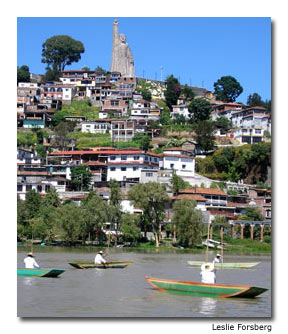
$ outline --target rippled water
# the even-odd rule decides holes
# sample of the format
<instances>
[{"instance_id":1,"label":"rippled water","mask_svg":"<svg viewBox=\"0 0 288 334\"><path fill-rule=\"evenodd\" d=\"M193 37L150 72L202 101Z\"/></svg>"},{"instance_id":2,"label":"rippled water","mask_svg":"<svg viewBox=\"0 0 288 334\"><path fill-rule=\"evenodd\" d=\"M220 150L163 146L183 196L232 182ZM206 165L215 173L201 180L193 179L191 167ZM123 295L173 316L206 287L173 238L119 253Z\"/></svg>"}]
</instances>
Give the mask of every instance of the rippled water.
<instances>
[{"instance_id":1,"label":"rippled water","mask_svg":"<svg viewBox=\"0 0 288 334\"><path fill-rule=\"evenodd\" d=\"M179 295L161 292L152 288L145 280L145 276L188 281L200 281L200 269L190 267L187 263L188 260L205 260L205 253L188 253L181 251L162 252L150 251L138 251L126 249L109 249L109 261L120 261L131 260L135 262L124 269L97 269L79 270L70 266L67 262L92 262L96 252L96 248L73 248L45 247L34 248L38 264L42 267L66 269L64 273L57 278L40 278L18 277L17 294L18 317L106 317L114 318L121 317L185 317L197 318L203 317L242 318L271 317L271 256L225 256L225 262L262 262L251 270L217 270L217 283L253 285L268 288L267 292L254 299L225 299ZM29 248L18 247L18 267L23 267L23 260ZM212 251L208 256L211 261L215 255Z\"/></svg>"}]
</instances>

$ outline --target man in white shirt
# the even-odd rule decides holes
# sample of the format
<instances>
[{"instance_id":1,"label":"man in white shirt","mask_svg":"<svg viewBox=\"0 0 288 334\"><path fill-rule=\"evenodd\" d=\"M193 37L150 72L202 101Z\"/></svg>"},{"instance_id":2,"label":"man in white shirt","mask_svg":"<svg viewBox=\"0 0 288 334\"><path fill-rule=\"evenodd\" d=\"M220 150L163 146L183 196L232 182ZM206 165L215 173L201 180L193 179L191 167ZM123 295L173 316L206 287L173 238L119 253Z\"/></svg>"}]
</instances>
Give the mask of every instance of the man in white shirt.
<instances>
[{"instance_id":1,"label":"man in white shirt","mask_svg":"<svg viewBox=\"0 0 288 334\"><path fill-rule=\"evenodd\" d=\"M36 261L35 260L32 252L30 252L24 260L25 269L26 268L32 269L36 268L40 268Z\"/></svg>"},{"instance_id":2,"label":"man in white shirt","mask_svg":"<svg viewBox=\"0 0 288 334\"><path fill-rule=\"evenodd\" d=\"M200 276L201 274L201 282L203 283L212 284L216 283L216 276L214 268L214 263L204 263L201 267L201 271Z\"/></svg>"},{"instance_id":3,"label":"man in white shirt","mask_svg":"<svg viewBox=\"0 0 288 334\"><path fill-rule=\"evenodd\" d=\"M105 264L106 262L106 261L103 256L103 252L101 251L99 251L97 255L95 257L94 263L97 264Z\"/></svg>"},{"instance_id":4,"label":"man in white shirt","mask_svg":"<svg viewBox=\"0 0 288 334\"><path fill-rule=\"evenodd\" d=\"M221 254L217 253L219 254L216 254L216 256L213 261L213 263L220 263L221 262L221 258L222 258Z\"/></svg>"}]
</instances>

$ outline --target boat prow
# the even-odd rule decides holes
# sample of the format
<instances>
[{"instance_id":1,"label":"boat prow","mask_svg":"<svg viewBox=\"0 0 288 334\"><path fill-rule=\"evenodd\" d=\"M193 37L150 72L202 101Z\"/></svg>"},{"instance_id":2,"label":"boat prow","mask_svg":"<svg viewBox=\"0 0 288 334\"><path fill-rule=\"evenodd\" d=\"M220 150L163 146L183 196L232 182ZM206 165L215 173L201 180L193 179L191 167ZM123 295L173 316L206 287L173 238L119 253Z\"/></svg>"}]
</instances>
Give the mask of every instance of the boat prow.
<instances>
[{"instance_id":1,"label":"boat prow","mask_svg":"<svg viewBox=\"0 0 288 334\"><path fill-rule=\"evenodd\" d=\"M27 268L17 268L17 276L30 277L57 277L64 272L66 271L62 269L50 268L37 268L33 269Z\"/></svg>"},{"instance_id":2,"label":"boat prow","mask_svg":"<svg viewBox=\"0 0 288 334\"><path fill-rule=\"evenodd\" d=\"M170 292L191 295L211 297L228 298L253 298L263 293L269 289L264 288L244 285L238 285L216 284L210 284L195 282L179 281L148 277L145 277L148 283L153 287L163 292Z\"/></svg>"}]
</instances>

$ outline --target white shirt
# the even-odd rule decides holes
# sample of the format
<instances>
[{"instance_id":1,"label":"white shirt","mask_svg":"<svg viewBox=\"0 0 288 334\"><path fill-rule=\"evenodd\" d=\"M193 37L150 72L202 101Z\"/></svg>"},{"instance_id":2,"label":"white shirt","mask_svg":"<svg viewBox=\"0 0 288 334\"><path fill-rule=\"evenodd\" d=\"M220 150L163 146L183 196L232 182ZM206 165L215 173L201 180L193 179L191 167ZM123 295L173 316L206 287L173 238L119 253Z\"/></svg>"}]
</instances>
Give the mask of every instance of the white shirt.
<instances>
[{"instance_id":1,"label":"white shirt","mask_svg":"<svg viewBox=\"0 0 288 334\"><path fill-rule=\"evenodd\" d=\"M220 263L220 259L216 257L215 257L213 261L213 263Z\"/></svg>"},{"instance_id":2,"label":"white shirt","mask_svg":"<svg viewBox=\"0 0 288 334\"><path fill-rule=\"evenodd\" d=\"M106 263L106 261L102 256L102 255L98 253L95 258L94 263L97 264Z\"/></svg>"},{"instance_id":3,"label":"white shirt","mask_svg":"<svg viewBox=\"0 0 288 334\"><path fill-rule=\"evenodd\" d=\"M28 258L27 256L24 260L25 268L33 269L34 268L39 268L39 266L33 257L28 256Z\"/></svg>"},{"instance_id":4,"label":"white shirt","mask_svg":"<svg viewBox=\"0 0 288 334\"><path fill-rule=\"evenodd\" d=\"M214 271L201 271L200 276L201 274L201 282L204 283L212 284L216 283L216 276Z\"/></svg>"}]
</instances>

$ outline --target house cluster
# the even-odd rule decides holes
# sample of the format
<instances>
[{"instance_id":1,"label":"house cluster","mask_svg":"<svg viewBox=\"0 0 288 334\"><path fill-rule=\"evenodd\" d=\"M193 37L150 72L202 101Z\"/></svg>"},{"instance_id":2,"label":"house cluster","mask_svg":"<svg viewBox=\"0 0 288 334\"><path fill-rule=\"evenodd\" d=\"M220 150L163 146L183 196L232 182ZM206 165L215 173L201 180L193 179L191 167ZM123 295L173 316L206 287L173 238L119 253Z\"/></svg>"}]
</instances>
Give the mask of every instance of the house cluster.
<instances>
[{"instance_id":1,"label":"house cluster","mask_svg":"<svg viewBox=\"0 0 288 334\"><path fill-rule=\"evenodd\" d=\"M237 103L222 103L220 104L215 104L212 114L212 120L215 120L219 117L225 117L232 122L233 128L231 132L234 138L242 144L252 144L264 141L264 136L265 132L271 134L271 119L270 114L267 113L267 109L263 107L246 107L241 104Z\"/></svg>"},{"instance_id":2,"label":"house cluster","mask_svg":"<svg viewBox=\"0 0 288 334\"><path fill-rule=\"evenodd\" d=\"M165 149L162 155L135 149L118 150L111 147L100 147L79 151L63 151L53 152L47 155L46 159L41 159L36 156L35 152L18 148L17 165L17 193L20 199L25 200L27 191L34 190L42 196L46 196L47 191L52 188L56 189L62 201L71 200L78 203L89 194L84 191L75 192L70 190L71 170L76 166L86 166L92 174L91 188L99 194L103 199L108 200L110 195L110 191L108 182L113 179L119 182L123 198L121 203L123 212L138 213L140 208L134 208L127 197L127 193L131 187L138 183L157 182L164 185L171 201L166 205L166 215L165 222L171 221L173 214L172 206L175 201L182 199L194 200L207 221L218 215L223 216L230 220L235 220L239 215L244 214L247 207L257 207L267 221L271 219L271 191L249 187L240 195L229 195L220 189L191 186L190 188L180 190L178 194L174 195L171 181L174 173L184 178L195 175L195 158L191 152L176 148Z\"/></svg>"}]
</instances>

